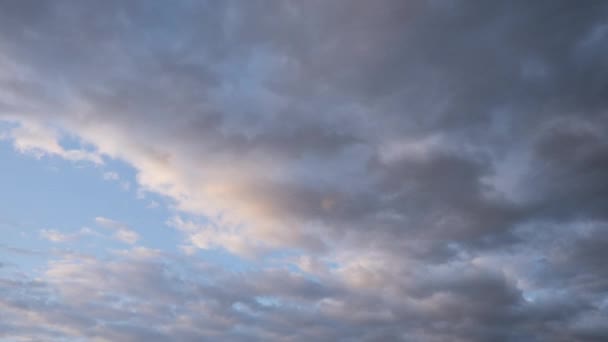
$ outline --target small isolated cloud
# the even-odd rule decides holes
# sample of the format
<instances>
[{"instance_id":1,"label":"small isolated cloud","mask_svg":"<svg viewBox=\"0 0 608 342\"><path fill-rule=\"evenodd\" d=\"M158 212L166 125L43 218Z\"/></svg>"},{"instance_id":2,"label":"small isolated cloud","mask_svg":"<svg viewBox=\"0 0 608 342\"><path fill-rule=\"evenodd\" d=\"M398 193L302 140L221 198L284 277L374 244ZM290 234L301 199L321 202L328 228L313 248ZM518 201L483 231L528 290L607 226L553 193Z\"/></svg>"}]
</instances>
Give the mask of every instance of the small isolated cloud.
<instances>
[{"instance_id":1,"label":"small isolated cloud","mask_svg":"<svg viewBox=\"0 0 608 342\"><path fill-rule=\"evenodd\" d=\"M135 232L130 230L120 230L115 233L115 237L119 240L125 243L131 244L135 244L138 240L139 239L139 235Z\"/></svg>"},{"instance_id":2,"label":"small isolated cloud","mask_svg":"<svg viewBox=\"0 0 608 342\"><path fill-rule=\"evenodd\" d=\"M129 244L135 244L139 239L139 235L136 231L131 230L129 226L121 222L113 220L108 218L102 217L96 217L95 222L100 226L114 231L113 237L117 240Z\"/></svg>"},{"instance_id":3,"label":"small isolated cloud","mask_svg":"<svg viewBox=\"0 0 608 342\"><path fill-rule=\"evenodd\" d=\"M116 181L120 179L120 177L118 173L111 171L107 172L106 171L103 175L103 179L107 181Z\"/></svg>"},{"instance_id":4,"label":"small isolated cloud","mask_svg":"<svg viewBox=\"0 0 608 342\"><path fill-rule=\"evenodd\" d=\"M157 208L161 205L156 201L150 201L146 206L146 208L151 209Z\"/></svg>"},{"instance_id":5,"label":"small isolated cloud","mask_svg":"<svg viewBox=\"0 0 608 342\"><path fill-rule=\"evenodd\" d=\"M102 217L95 217L95 222L99 225L105 228L117 230L124 229L128 229L127 225L121 222L113 220L108 218Z\"/></svg>"},{"instance_id":6,"label":"small isolated cloud","mask_svg":"<svg viewBox=\"0 0 608 342\"><path fill-rule=\"evenodd\" d=\"M57 243L61 243L66 242L73 239L75 237L72 235L65 234L53 229L42 229L40 232L40 236L45 239L49 241Z\"/></svg>"},{"instance_id":7,"label":"small isolated cloud","mask_svg":"<svg viewBox=\"0 0 608 342\"><path fill-rule=\"evenodd\" d=\"M102 176L105 181L112 181L119 182L120 188L125 191L129 191L131 188L131 182L124 180L121 181L121 179L120 175L116 172L112 171L107 171L109 172L104 172Z\"/></svg>"},{"instance_id":8,"label":"small isolated cloud","mask_svg":"<svg viewBox=\"0 0 608 342\"><path fill-rule=\"evenodd\" d=\"M76 232L70 233L66 233L53 229L44 229L40 230L40 236L44 239L54 243L63 243L72 241L77 240L85 236L101 235L88 227L84 227Z\"/></svg>"}]
</instances>

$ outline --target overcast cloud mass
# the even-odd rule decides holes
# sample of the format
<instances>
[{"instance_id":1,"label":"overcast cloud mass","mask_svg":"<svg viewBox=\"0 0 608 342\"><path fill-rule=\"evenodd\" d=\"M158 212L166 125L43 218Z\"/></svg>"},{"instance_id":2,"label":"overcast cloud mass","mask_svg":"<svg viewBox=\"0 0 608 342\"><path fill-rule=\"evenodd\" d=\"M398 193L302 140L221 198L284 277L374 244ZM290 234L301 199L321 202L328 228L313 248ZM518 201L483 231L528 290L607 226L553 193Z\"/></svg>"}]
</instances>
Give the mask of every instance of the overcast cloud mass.
<instances>
[{"instance_id":1,"label":"overcast cloud mass","mask_svg":"<svg viewBox=\"0 0 608 342\"><path fill-rule=\"evenodd\" d=\"M23 235L0 244L0 341L608 341L608 2L599 0L501 1L418 0L280 1L43 1L1 0L0 5L0 145L9 147L0 156L0 171L22 162L32 166L4 177L6 183L41 184L29 171L36 168L55 176L49 187L0 190L3 205L19 202L24 214L0 210L0 233ZM98 175L95 189L116 188L117 199L98 189L67 203L82 185L74 180L88 172ZM37 211L62 212L55 221L35 224Z\"/></svg>"}]
</instances>

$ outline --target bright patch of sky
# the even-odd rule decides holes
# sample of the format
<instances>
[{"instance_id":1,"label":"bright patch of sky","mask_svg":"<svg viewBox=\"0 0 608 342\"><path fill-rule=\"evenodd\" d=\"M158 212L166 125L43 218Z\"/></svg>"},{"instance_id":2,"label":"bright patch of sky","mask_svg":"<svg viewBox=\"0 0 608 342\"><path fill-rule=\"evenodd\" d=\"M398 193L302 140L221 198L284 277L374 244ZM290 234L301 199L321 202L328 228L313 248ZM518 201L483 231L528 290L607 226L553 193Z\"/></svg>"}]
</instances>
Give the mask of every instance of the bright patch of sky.
<instances>
[{"instance_id":1,"label":"bright patch of sky","mask_svg":"<svg viewBox=\"0 0 608 342\"><path fill-rule=\"evenodd\" d=\"M135 171L121 162L105 158L103 166L85 161L67 161L63 158L47 155L40 157L17 152L8 140L0 140L0 166L3 175L0 180L0 230L3 236L0 255L4 263L17 265L23 270L34 271L47 262L51 253L81 253L102 257L124 248L142 246L172 254L195 254L207 262L216 263L228 269L236 270L253 267L253 264L221 250L202 250L188 247L180 233L167 225L167 218L171 216L171 201L153 193L138 190ZM65 149L82 148L78 140L69 138L60 141ZM125 229L112 229L100 224L100 219L113 220ZM9 124L3 123L0 128L12 128Z\"/></svg>"}]
</instances>

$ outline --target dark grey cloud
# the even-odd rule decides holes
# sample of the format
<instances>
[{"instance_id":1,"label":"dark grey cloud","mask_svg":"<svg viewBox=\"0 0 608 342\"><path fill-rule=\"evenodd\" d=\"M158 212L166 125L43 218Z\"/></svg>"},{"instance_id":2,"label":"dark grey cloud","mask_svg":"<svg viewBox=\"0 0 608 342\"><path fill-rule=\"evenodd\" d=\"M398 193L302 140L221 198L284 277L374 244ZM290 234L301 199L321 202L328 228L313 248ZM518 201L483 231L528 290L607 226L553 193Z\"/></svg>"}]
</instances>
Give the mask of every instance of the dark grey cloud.
<instances>
[{"instance_id":1,"label":"dark grey cloud","mask_svg":"<svg viewBox=\"0 0 608 342\"><path fill-rule=\"evenodd\" d=\"M80 138L102 156L121 159L137 168L139 187L171 197L178 212L204 216L216 230L181 227L188 242L199 248L214 246L248 256L287 250L305 253L317 267L297 273L283 269L239 275L224 274L210 284L168 274L164 263L131 259L77 266L76 270L87 282L49 281L47 293L35 298L32 286L2 283L8 294L2 303L10 319L0 325L0 335L47 339L73 334L123 341L177 340L378 341L597 341L608 338L607 275L602 266L606 249L608 129L608 3L597 1L386 1L233 2L67 1L5 1L0 4L0 118L18 122L23 129L10 135L16 146L26 132L29 146L44 150L49 137L69 133ZM85 304L68 294L103 288L115 291ZM138 316L120 305L125 297L134 297ZM18 322L15 317L26 311L43 321ZM68 292L50 307L45 301L61 290ZM53 134L34 136L32 127L50 129ZM269 305L255 297L269 297ZM67 156L63 150L46 152Z\"/></svg>"}]
</instances>

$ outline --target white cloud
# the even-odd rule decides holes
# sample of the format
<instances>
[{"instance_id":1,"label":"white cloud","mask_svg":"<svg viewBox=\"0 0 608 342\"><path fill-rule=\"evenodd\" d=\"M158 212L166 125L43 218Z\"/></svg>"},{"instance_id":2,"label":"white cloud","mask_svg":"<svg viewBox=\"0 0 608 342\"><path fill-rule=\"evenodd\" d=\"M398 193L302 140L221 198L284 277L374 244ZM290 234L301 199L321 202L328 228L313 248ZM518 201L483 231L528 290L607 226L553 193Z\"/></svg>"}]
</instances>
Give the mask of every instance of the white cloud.
<instances>
[{"instance_id":1,"label":"white cloud","mask_svg":"<svg viewBox=\"0 0 608 342\"><path fill-rule=\"evenodd\" d=\"M59 243L68 241L74 239L74 237L75 236L62 233L56 230L50 229L44 229L40 231L40 236L49 241Z\"/></svg>"},{"instance_id":2,"label":"white cloud","mask_svg":"<svg viewBox=\"0 0 608 342\"><path fill-rule=\"evenodd\" d=\"M126 243L130 244L134 244L138 242L139 236L137 233L131 230L120 230L115 233L115 237L119 240Z\"/></svg>"},{"instance_id":3,"label":"white cloud","mask_svg":"<svg viewBox=\"0 0 608 342\"><path fill-rule=\"evenodd\" d=\"M83 149L65 149L59 142L60 134L48 126L32 121L21 121L19 126L10 130L10 135L13 141L14 146L18 151L31 154L40 159L43 155L55 155L71 161L88 161L97 164L103 164L103 160L99 154L95 152L91 152Z\"/></svg>"},{"instance_id":4,"label":"white cloud","mask_svg":"<svg viewBox=\"0 0 608 342\"><path fill-rule=\"evenodd\" d=\"M96 217L95 222L99 225L103 227L114 231L114 237L118 240L125 243L131 244L135 244L139 239L139 234L129 228L129 226L121 222L113 220L108 218L102 217Z\"/></svg>"},{"instance_id":5,"label":"white cloud","mask_svg":"<svg viewBox=\"0 0 608 342\"><path fill-rule=\"evenodd\" d=\"M113 181L119 180L120 178L119 174L115 172L111 171L107 172L104 172L103 177L104 180Z\"/></svg>"},{"instance_id":6,"label":"white cloud","mask_svg":"<svg viewBox=\"0 0 608 342\"><path fill-rule=\"evenodd\" d=\"M117 221L104 217L95 217L95 222L99 225L106 228L111 229L117 230L124 229L128 229L127 225L121 222Z\"/></svg>"},{"instance_id":7,"label":"white cloud","mask_svg":"<svg viewBox=\"0 0 608 342\"><path fill-rule=\"evenodd\" d=\"M100 236L99 233L87 227L84 227L77 231L78 232L68 233L61 232L53 229L44 229L40 230L40 236L45 239L51 242L58 243L63 243L77 240L83 237L90 236Z\"/></svg>"}]
</instances>

